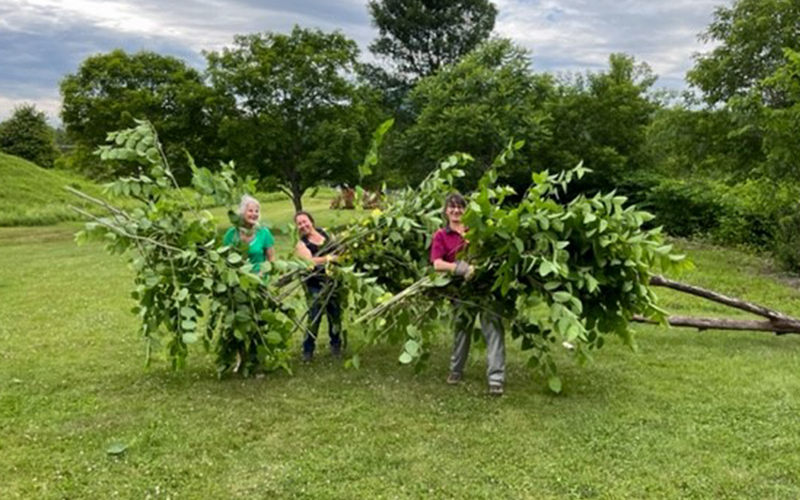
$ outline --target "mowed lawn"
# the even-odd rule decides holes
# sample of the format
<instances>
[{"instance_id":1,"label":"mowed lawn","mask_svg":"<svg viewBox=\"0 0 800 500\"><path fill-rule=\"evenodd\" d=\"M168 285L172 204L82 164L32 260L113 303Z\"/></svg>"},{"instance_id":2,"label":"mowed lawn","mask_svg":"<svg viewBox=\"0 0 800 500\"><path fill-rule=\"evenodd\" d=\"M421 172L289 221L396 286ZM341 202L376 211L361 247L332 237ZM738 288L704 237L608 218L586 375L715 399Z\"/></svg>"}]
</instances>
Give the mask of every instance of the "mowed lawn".
<instances>
[{"instance_id":1,"label":"mowed lawn","mask_svg":"<svg viewBox=\"0 0 800 500\"><path fill-rule=\"evenodd\" d=\"M559 354L565 393L555 397L526 367L526 356L509 339L507 395L495 400L485 395L483 352L474 351L464 384L454 387L444 385L451 339L443 337L435 347L429 369L417 375L397 363L397 346L367 347L360 370L347 369L326 355L323 339L318 359L311 365L300 365L297 333L295 375L276 373L261 379L217 379L210 357L195 349L185 371L172 372L162 360L143 368L143 349L129 297L132 276L122 256L108 256L98 243L77 247L71 239L78 225L0 229L0 499L178 499L531 498L691 498L800 499L800 336L687 330L637 326L638 352L611 341L588 366L577 367L565 353ZM800 316L800 293L787 278L774 274L764 261L738 252L683 243L697 267L678 278ZM678 315L732 315L726 308L664 290L663 305ZM290 222L293 209L287 201L264 204L265 219L276 226ZM327 226L346 219L349 213L326 211L327 199L307 203ZM288 252L290 239L284 232L277 237L280 252ZM128 447L120 456L106 451L116 443ZM350 329L351 342L359 344L358 330Z\"/></svg>"}]
</instances>

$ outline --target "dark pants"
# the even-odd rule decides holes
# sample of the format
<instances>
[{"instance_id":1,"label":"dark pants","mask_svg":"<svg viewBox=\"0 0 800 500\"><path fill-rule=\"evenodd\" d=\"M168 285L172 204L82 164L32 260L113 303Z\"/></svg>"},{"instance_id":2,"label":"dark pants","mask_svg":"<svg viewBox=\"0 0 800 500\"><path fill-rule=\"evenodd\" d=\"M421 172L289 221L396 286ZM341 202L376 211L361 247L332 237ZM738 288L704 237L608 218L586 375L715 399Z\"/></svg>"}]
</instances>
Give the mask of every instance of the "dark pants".
<instances>
[{"instance_id":1,"label":"dark pants","mask_svg":"<svg viewBox=\"0 0 800 500\"><path fill-rule=\"evenodd\" d=\"M309 285L306 289L309 306L309 327L303 343L303 352L308 353L313 353L315 349L315 344L318 334L323 311L327 318L329 330L330 345L332 350L337 351L341 349L342 342L341 313L340 299L336 289L331 294L330 284L326 286L313 284Z\"/></svg>"}]
</instances>

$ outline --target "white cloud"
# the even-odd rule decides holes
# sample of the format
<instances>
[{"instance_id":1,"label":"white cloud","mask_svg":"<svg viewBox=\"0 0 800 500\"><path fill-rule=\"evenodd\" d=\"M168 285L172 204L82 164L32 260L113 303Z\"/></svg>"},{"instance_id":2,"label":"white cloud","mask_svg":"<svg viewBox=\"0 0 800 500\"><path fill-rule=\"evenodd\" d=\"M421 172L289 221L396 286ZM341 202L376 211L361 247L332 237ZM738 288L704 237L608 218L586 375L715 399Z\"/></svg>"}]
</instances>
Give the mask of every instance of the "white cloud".
<instances>
[{"instance_id":1,"label":"white cloud","mask_svg":"<svg viewBox=\"0 0 800 500\"><path fill-rule=\"evenodd\" d=\"M121 47L128 49L146 49L187 58L191 64L202 65L201 50L219 50L232 42L234 35L268 30L287 31L295 24L327 30L339 29L359 43L367 60L371 57L365 49L376 34L370 23L365 0L136 0L3 0L0 4L0 94L0 118L19 102L34 101L42 109L57 116L57 81L88 55ZM691 66L693 52L709 49L698 42L697 36L711 21L714 7L733 0L495 0L499 13L496 25L497 34L511 39L532 51L534 66L538 71L583 71L606 67L609 53L624 52L650 64L665 84L680 86L685 73Z\"/></svg>"},{"instance_id":2,"label":"white cloud","mask_svg":"<svg viewBox=\"0 0 800 500\"><path fill-rule=\"evenodd\" d=\"M0 96L0 121L7 119L12 115L15 108L25 105L35 104L37 110L45 113L50 123L55 126L59 123L58 116L60 111L61 101L57 96L47 97L39 97L35 99L27 99L9 98Z\"/></svg>"},{"instance_id":3,"label":"white cloud","mask_svg":"<svg viewBox=\"0 0 800 500\"><path fill-rule=\"evenodd\" d=\"M680 0L662 1L626 0L544 0L538 1L498 0L499 15L496 30L500 35L513 39L533 52L534 66L540 69L557 71L591 69L606 66L609 54L616 52L624 52L650 64L657 74L670 81L681 80L692 64L692 53L707 50L696 38L709 24L715 7L726 0ZM546 67L538 66L537 61L545 61Z\"/></svg>"}]
</instances>

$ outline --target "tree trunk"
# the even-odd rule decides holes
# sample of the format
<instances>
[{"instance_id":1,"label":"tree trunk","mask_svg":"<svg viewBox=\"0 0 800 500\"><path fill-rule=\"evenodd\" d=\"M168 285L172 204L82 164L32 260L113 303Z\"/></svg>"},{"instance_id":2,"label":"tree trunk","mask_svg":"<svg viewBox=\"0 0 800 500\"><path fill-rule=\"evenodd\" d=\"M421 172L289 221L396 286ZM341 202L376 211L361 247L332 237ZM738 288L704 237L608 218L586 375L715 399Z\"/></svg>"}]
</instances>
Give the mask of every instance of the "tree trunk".
<instances>
[{"instance_id":1,"label":"tree trunk","mask_svg":"<svg viewBox=\"0 0 800 500\"><path fill-rule=\"evenodd\" d=\"M729 297L719 293L699 287L667 279L661 276L653 276L650 280L650 285L670 288L675 290L693 295L731 307L739 309L761 316L766 317L771 320L795 320L786 315L759 305L744 301L740 299Z\"/></svg>"},{"instance_id":2,"label":"tree trunk","mask_svg":"<svg viewBox=\"0 0 800 500\"><path fill-rule=\"evenodd\" d=\"M303 210L302 201L302 197L305 191L298 185L292 183L291 190L292 188L292 199L296 213Z\"/></svg>"},{"instance_id":3,"label":"tree trunk","mask_svg":"<svg viewBox=\"0 0 800 500\"><path fill-rule=\"evenodd\" d=\"M290 173L288 177L289 181L289 185L292 192L292 199L296 213L303 210L302 197L306 189L303 185L303 179L298 169L299 169L302 156L302 147L299 141L295 141L291 158L291 163L289 167ZM299 130L295 132L295 137L299 137L301 132ZM300 121L295 121L296 122L298 129Z\"/></svg>"},{"instance_id":4,"label":"tree trunk","mask_svg":"<svg viewBox=\"0 0 800 500\"><path fill-rule=\"evenodd\" d=\"M661 276L653 276L650 280L650 285L664 287L692 295L767 318L766 322L762 320L669 316L667 320L670 326L696 328L700 331L712 329L719 330L744 330L773 332L778 335L791 334L800 334L800 320L762 306L736 298L726 296L720 293L668 279ZM656 322L638 315L631 319L636 322L651 323Z\"/></svg>"},{"instance_id":5,"label":"tree trunk","mask_svg":"<svg viewBox=\"0 0 800 500\"><path fill-rule=\"evenodd\" d=\"M303 211L302 199L305 189L302 185L300 173L296 170L297 160L296 161L297 155L295 155L289 160L291 161L284 164L283 169L285 183L282 187L283 192L289 196L293 203L295 212Z\"/></svg>"},{"instance_id":6,"label":"tree trunk","mask_svg":"<svg viewBox=\"0 0 800 500\"><path fill-rule=\"evenodd\" d=\"M695 328L700 331L709 330L765 331L774 333L779 335L792 334L800 334L800 321L794 320L778 320L774 321L766 320L730 319L724 318L709 318L674 316L670 316L666 318L671 327L682 327ZM658 324L654 321L637 315L632 318L632 321L636 322L652 324Z\"/></svg>"}]
</instances>

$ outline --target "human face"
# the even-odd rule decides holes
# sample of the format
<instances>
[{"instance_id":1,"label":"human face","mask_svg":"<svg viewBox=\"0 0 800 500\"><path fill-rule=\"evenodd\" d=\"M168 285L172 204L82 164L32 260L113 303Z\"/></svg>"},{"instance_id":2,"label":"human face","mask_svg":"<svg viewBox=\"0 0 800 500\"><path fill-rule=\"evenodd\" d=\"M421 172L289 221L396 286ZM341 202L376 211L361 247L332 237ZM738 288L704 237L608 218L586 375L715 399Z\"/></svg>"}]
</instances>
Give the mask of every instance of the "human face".
<instances>
[{"instance_id":1,"label":"human face","mask_svg":"<svg viewBox=\"0 0 800 500\"><path fill-rule=\"evenodd\" d=\"M307 235L311 233L313 229L313 225L310 219L304 214L299 214L295 219L295 223L299 233L302 235Z\"/></svg>"},{"instance_id":2,"label":"human face","mask_svg":"<svg viewBox=\"0 0 800 500\"><path fill-rule=\"evenodd\" d=\"M460 224L462 216L465 208L458 204L451 204L447 206L447 207L445 212L450 224Z\"/></svg>"},{"instance_id":3,"label":"human face","mask_svg":"<svg viewBox=\"0 0 800 500\"><path fill-rule=\"evenodd\" d=\"M244 214L244 222L246 226L251 227L255 225L258 221L260 216L260 210L258 205L254 203L249 203L246 207Z\"/></svg>"}]
</instances>

